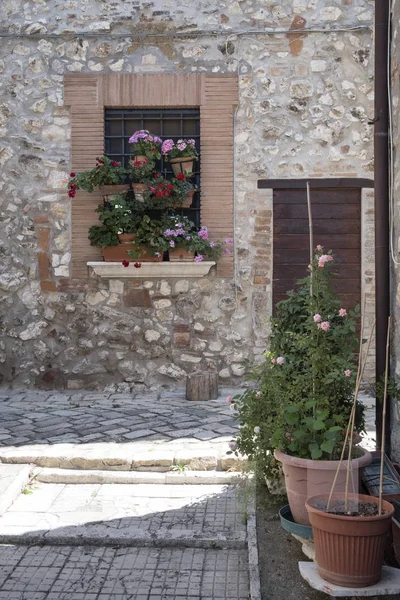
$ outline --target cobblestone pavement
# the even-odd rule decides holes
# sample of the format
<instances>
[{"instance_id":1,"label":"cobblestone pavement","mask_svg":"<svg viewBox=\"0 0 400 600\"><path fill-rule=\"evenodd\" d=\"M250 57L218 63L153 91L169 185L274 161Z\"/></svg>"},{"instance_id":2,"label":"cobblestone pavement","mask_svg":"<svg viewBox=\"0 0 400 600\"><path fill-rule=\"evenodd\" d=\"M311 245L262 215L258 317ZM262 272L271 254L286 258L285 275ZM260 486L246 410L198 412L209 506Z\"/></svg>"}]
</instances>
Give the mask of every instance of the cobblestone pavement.
<instances>
[{"instance_id":1,"label":"cobblestone pavement","mask_svg":"<svg viewBox=\"0 0 400 600\"><path fill-rule=\"evenodd\" d=\"M76 547L63 546L41 547L22 547L0 546L0 600L202 600L243 600L248 598L248 572L246 551L233 549L225 550L146 548L102 548L86 546Z\"/></svg>"},{"instance_id":2,"label":"cobblestone pavement","mask_svg":"<svg viewBox=\"0 0 400 600\"><path fill-rule=\"evenodd\" d=\"M183 393L138 395L126 394L38 392L32 391L13 393L2 390L0 394L0 459L4 462L24 462L49 467L118 469L123 470L158 467L170 468L173 463L189 464L191 460L201 459L204 464L198 468L229 468L234 459L226 457L228 443L237 432L237 426L225 396L234 394L238 390L223 390L218 399L204 402L190 402L185 400ZM221 457L225 457L226 465L219 464ZM197 469L194 463L190 468Z\"/></svg>"}]
</instances>

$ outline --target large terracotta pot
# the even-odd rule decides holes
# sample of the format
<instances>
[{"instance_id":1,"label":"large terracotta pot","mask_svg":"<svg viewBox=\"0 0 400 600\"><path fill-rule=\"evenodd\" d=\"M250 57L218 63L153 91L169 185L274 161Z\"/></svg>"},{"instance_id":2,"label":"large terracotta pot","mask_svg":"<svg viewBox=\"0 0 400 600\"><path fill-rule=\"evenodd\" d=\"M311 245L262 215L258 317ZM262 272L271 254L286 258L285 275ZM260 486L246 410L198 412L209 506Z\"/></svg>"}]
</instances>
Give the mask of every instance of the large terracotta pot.
<instances>
[{"instance_id":1,"label":"large terracotta pot","mask_svg":"<svg viewBox=\"0 0 400 600\"><path fill-rule=\"evenodd\" d=\"M323 493L330 493L339 461L332 461L305 459L288 455L276 449L273 456L282 463L285 480L286 490L292 515L297 524L310 525L308 514L305 505L307 498ZM352 460L352 472L351 491L358 492L359 487L360 469L371 463L372 455L367 451L360 448L364 455ZM341 492L345 490L345 486L347 466L347 461L343 461L338 476L334 492Z\"/></svg>"},{"instance_id":2,"label":"large terracotta pot","mask_svg":"<svg viewBox=\"0 0 400 600\"><path fill-rule=\"evenodd\" d=\"M394 508L388 501L383 501L382 507L385 514L378 516L351 516L326 513L323 508L327 503L329 495L323 494L309 498L306 503L312 527L318 570L321 577L331 583L345 587L356 588L374 585L380 580L385 548L390 530ZM378 505L378 499L370 496L349 494L349 500ZM341 493L332 495L332 501L344 501L345 494Z\"/></svg>"},{"instance_id":3,"label":"large terracotta pot","mask_svg":"<svg viewBox=\"0 0 400 600\"><path fill-rule=\"evenodd\" d=\"M127 234L129 233L124 233L122 234L118 234L118 238L120 243L122 244L131 243L135 238L135 234L133 233Z\"/></svg>"},{"instance_id":4,"label":"large terracotta pot","mask_svg":"<svg viewBox=\"0 0 400 600\"><path fill-rule=\"evenodd\" d=\"M192 173L193 169L194 157L178 157L176 158L171 158L170 161L174 174L176 175L182 172L185 173Z\"/></svg>"},{"instance_id":5,"label":"large terracotta pot","mask_svg":"<svg viewBox=\"0 0 400 600\"><path fill-rule=\"evenodd\" d=\"M108 202L114 200L115 195L123 195L128 192L130 188L130 184L121 184L119 185L107 185L99 186L99 189L103 197L104 202Z\"/></svg>"},{"instance_id":6,"label":"large terracotta pot","mask_svg":"<svg viewBox=\"0 0 400 600\"><path fill-rule=\"evenodd\" d=\"M177 248L173 249L169 249L169 258L170 262L193 262L195 253L192 251L187 250L183 248Z\"/></svg>"}]
</instances>

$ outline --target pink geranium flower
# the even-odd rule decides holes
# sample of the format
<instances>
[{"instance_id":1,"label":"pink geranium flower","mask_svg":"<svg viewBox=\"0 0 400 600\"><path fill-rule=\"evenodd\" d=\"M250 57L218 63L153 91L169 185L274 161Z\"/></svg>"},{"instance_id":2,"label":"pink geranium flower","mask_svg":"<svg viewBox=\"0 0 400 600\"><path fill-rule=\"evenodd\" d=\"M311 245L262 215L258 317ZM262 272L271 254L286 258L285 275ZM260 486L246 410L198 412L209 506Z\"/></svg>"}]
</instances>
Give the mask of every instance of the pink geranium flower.
<instances>
[{"instance_id":1,"label":"pink geranium flower","mask_svg":"<svg viewBox=\"0 0 400 600\"><path fill-rule=\"evenodd\" d=\"M333 260L333 257L330 255L321 255L321 256L318 261L318 266L320 267L324 267L325 263Z\"/></svg>"},{"instance_id":2,"label":"pink geranium flower","mask_svg":"<svg viewBox=\"0 0 400 600\"><path fill-rule=\"evenodd\" d=\"M351 373L351 370L350 369L346 369L344 373L346 377L350 377Z\"/></svg>"},{"instance_id":3,"label":"pink geranium flower","mask_svg":"<svg viewBox=\"0 0 400 600\"><path fill-rule=\"evenodd\" d=\"M235 451L237 448L237 443L233 441L228 444L231 451Z\"/></svg>"},{"instance_id":4,"label":"pink geranium flower","mask_svg":"<svg viewBox=\"0 0 400 600\"><path fill-rule=\"evenodd\" d=\"M342 307L339 311L339 316L343 317L347 315L347 310L343 308Z\"/></svg>"},{"instance_id":5,"label":"pink geranium flower","mask_svg":"<svg viewBox=\"0 0 400 600\"><path fill-rule=\"evenodd\" d=\"M320 322L322 318L321 315L317 314L315 314L313 318L313 319L315 323L319 323Z\"/></svg>"},{"instance_id":6,"label":"pink geranium flower","mask_svg":"<svg viewBox=\"0 0 400 600\"><path fill-rule=\"evenodd\" d=\"M231 404L233 400L232 396L228 396L226 399L226 402L230 404L230 402Z\"/></svg>"},{"instance_id":7,"label":"pink geranium flower","mask_svg":"<svg viewBox=\"0 0 400 600\"><path fill-rule=\"evenodd\" d=\"M323 331L327 332L330 328L330 323L327 321L325 321L321 323L320 327Z\"/></svg>"},{"instance_id":8,"label":"pink geranium flower","mask_svg":"<svg viewBox=\"0 0 400 600\"><path fill-rule=\"evenodd\" d=\"M284 364L285 360L285 358L281 356L277 358L276 361L277 364L280 365Z\"/></svg>"}]
</instances>

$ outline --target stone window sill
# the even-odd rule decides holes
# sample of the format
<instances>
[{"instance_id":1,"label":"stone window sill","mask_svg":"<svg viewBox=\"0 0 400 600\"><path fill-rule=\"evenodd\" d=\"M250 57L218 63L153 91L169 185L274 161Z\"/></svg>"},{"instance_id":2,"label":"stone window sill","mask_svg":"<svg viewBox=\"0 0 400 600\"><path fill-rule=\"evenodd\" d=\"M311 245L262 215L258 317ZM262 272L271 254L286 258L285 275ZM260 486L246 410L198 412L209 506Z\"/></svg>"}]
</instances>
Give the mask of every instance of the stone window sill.
<instances>
[{"instance_id":1,"label":"stone window sill","mask_svg":"<svg viewBox=\"0 0 400 600\"><path fill-rule=\"evenodd\" d=\"M138 278L142 279L155 278L198 278L206 276L210 270L216 263L212 261L205 261L197 263L193 262L142 262L140 268L134 268L134 262L130 263L128 267L124 267L121 263L100 261L98 262L87 262L87 266L92 269L96 275L105 278Z\"/></svg>"}]
</instances>

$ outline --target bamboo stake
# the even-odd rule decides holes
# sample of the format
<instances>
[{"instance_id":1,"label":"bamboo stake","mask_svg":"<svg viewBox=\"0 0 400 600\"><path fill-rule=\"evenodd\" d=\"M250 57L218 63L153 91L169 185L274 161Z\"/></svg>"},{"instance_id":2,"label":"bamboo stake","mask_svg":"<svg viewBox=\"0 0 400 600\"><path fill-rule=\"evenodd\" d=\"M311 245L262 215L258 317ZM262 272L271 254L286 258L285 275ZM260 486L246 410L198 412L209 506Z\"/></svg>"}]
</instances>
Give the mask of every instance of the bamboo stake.
<instances>
[{"instance_id":1,"label":"bamboo stake","mask_svg":"<svg viewBox=\"0 0 400 600\"><path fill-rule=\"evenodd\" d=\"M309 237L310 242L309 245L310 261L310 265L312 265L314 248L313 237L313 228L312 215L311 204L310 185L308 181L307 180L306 186L307 184L307 203L308 211L309 229L310 239Z\"/></svg>"},{"instance_id":2,"label":"bamboo stake","mask_svg":"<svg viewBox=\"0 0 400 600\"><path fill-rule=\"evenodd\" d=\"M356 387L354 395L353 405L350 417L350 436L349 445L346 474L345 495L345 509L347 512L348 504L348 492L351 466L352 468L351 457L353 441L355 418L356 408L359 388L361 383L361 374L363 362L363 338L365 321L366 301L366 295L364 295L364 299L361 320L361 326L359 348L358 367L356 381Z\"/></svg>"},{"instance_id":3,"label":"bamboo stake","mask_svg":"<svg viewBox=\"0 0 400 600\"><path fill-rule=\"evenodd\" d=\"M352 418L352 414L356 407L356 403L353 402L353 405L347 429L345 438L342 449L341 455L334 479L331 489L327 505L327 511L329 511L330 505L337 480L343 460L350 430L350 426ZM365 367L368 357L373 334L374 332L376 322L374 321L370 334L369 338L363 367L360 374L356 381L355 395L358 395L358 391L363 375ZM360 361L360 355L359 358Z\"/></svg>"},{"instance_id":4,"label":"bamboo stake","mask_svg":"<svg viewBox=\"0 0 400 600\"><path fill-rule=\"evenodd\" d=\"M383 402L382 421L382 437L381 460L380 474L379 497L379 509L378 511L379 517L382 513L382 506L383 484L384 463L385 451L386 418L387 398L388 377L389 357L390 331L390 324L391 318L389 315L388 321L387 332L386 355L385 373L384 392Z\"/></svg>"}]
</instances>

